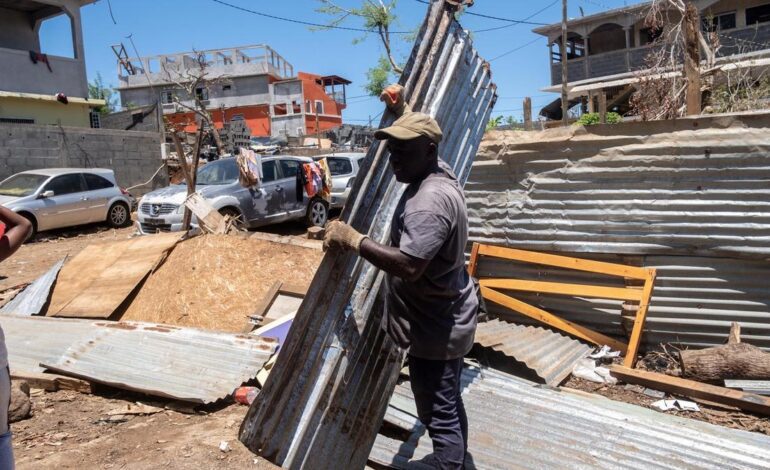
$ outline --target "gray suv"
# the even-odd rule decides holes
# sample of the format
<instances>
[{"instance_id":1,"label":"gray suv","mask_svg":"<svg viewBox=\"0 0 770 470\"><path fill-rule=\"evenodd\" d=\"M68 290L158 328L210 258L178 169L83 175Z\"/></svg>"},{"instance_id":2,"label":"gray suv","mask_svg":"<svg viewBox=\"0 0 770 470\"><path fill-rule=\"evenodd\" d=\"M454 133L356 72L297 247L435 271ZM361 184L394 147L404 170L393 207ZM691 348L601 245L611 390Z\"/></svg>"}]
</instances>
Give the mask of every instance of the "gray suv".
<instances>
[{"instance_id":1,"label":"gray suv","mask_svg":"<svg viewBox=\"0 0 770 470\"><path fill-rule=\"evenodd\" d=\"M239 170L235 158L227 157L209 163L198 169L196 191L222 214L237 217L247 229L292 220L303 220L310 226L324 226L328 217L328 203L319 197L308 198L298 186L297 176L302 164L312 162L311 158L291 156L269 156L262 159L263 179L259 188L244 188L238 182ZM148 193L139 202L138 219L139 229L142 234L181 230L187 189L186 183L182 183ZM192 224L198 221L193 217Z\"/></svg>"},{"instance_id":2,"label":"gray suv","mask_svg":"<svg viewBox=\"0 0 770 470\"><path fill-rule=\"evenodd\" d=\"M15 174L0 182L0 204L25 217L32 222L34 232L98 222L105 222L114 227L122 227L130 221L130 212L134 203L133 197L124 189L117 185L113 171L108 169L94 169L65 168L61 169L44 169L27 171Z\"/></svg>"}]
</instances>

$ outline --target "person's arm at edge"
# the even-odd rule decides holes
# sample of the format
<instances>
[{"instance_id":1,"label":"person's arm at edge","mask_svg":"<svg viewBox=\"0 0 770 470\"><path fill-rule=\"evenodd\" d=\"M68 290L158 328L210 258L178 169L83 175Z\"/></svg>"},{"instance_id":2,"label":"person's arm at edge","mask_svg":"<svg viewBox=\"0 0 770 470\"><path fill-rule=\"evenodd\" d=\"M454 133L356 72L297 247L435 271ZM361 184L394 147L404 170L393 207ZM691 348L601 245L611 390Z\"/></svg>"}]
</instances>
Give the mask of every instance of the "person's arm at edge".
<instances>
[{"instance_id":1,"label":"person's arm at edge","mask_svg":"<svg viewBox=\"0 0 770 470\"><path fill-rule=\"evenodd\" d=\"M31 234L32 230L32 223L24 217L3 206L0 206L0 220L6 224L7 229L0 239L0 262L5 260L18 250Z\"/></svg>"},{"instance_id":2,"label":"person's arm at edge","mask_svg":"<svg viewBox=\"0 0 770 470\"><path fill-rule=\"evenodd\" d=\"M371 240L367 237L362 240L359 255L368 261L378 268L392 275L411 282L415 281L421 277L428 265L430 260L425 260L410 256L404 253L397 248L380 244Z\"/></svg>"}]
</instances>

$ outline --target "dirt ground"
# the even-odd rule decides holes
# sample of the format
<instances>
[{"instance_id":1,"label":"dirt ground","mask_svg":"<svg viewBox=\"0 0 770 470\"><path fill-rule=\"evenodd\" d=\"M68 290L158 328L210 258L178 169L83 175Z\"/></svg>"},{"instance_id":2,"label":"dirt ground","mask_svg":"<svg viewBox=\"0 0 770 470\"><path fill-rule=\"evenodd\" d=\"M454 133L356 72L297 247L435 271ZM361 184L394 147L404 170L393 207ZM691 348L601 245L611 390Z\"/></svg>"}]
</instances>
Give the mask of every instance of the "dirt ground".
<instances>
[{"instance_id":1,"label":"dirt ground","mask_svg":"<svg viewBox=\"0 0 770 470\"><path fill-rule=\"evenodd\" d=\"M218 408L209 407L192 414L187 414L165 409L152 415L113 415L129 405L140 404L164 408L172 402L147 401L146 397L109 390L92 395L71 391L45 392L38 390L32 392L33 418L12 424L14 453L18 469L58 468L63 469L97 468L102 469L135 469L162 468L168 470L238 468L270 469L278 468L267 461L254 455L237 440L239 427L247 411L247 406L235 404ZM225 452L219 449L223 441L227 443Z\"/></svg>"},{"instance_id":2,"label":"dirt ground","mask_svg":"<svg viewBox=\"0 0 770 470\"><path fill-rule=\"evenodd\" d=\"M684 397L673 396L666 394L665 399L680 398L690 401L696 401L701 411L696 412L673 410L660 413L666 413L723 426L770 435L770 419L756 415L742 412L736 408ZM601 384L570 376L563 386L569 388L576 389L586 392L598 394L614 400L629 403L656 410L651 404L663 398L650 396L644 393L645 387L620 383L616 385ZM637 368L675 376L679 375L679 367L676 360L670 353L652 352L643 357L637 364Z\"/></svg>"}]
</instances>

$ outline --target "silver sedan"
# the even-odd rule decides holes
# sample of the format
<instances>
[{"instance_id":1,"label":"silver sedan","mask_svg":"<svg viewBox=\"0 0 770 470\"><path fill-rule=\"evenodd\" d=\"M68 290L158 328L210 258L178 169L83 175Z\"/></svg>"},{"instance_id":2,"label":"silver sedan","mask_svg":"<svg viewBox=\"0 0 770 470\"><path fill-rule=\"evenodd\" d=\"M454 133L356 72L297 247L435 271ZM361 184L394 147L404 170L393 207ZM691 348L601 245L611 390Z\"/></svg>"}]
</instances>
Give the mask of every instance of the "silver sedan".
<instances>
[{"instance_id":1,"label":"silver sedan","mask_svg":"<svg viewBox=\"0 0 770 470\"><path fill-rule=\"evenodd\" d=\"M124 227L130 220L130 212L134 203L133 197L124 189L117 185L113 171L108 169L95 169L64 168L32 170L15 174L0 182L0 204L23 216L32 222L34 232L99 222L105 222L113 227Z\"/></svg>"}]
</instances>

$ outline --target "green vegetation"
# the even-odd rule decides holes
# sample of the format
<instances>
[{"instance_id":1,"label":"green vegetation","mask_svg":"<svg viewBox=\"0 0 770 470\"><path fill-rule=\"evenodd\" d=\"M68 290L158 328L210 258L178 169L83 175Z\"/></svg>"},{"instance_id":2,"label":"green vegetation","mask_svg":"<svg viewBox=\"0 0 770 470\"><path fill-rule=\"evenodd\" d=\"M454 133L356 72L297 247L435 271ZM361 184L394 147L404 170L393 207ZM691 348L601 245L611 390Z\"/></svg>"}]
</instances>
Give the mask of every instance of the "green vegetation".
<instances>
[{"instance_id":1,"label":"green vegetation","mask_svg":"<svg viewBox=\"0 0 770 470\"><path fill-rule=\"evenodd\" d=\"M600 113L586 113L579 118L575 124L576 125L588 126L600 124ZM613 112L608 112L606 115L606 124L616 124L622 122L622 117L620 114Z\"/></svg>"}]
</instances>

